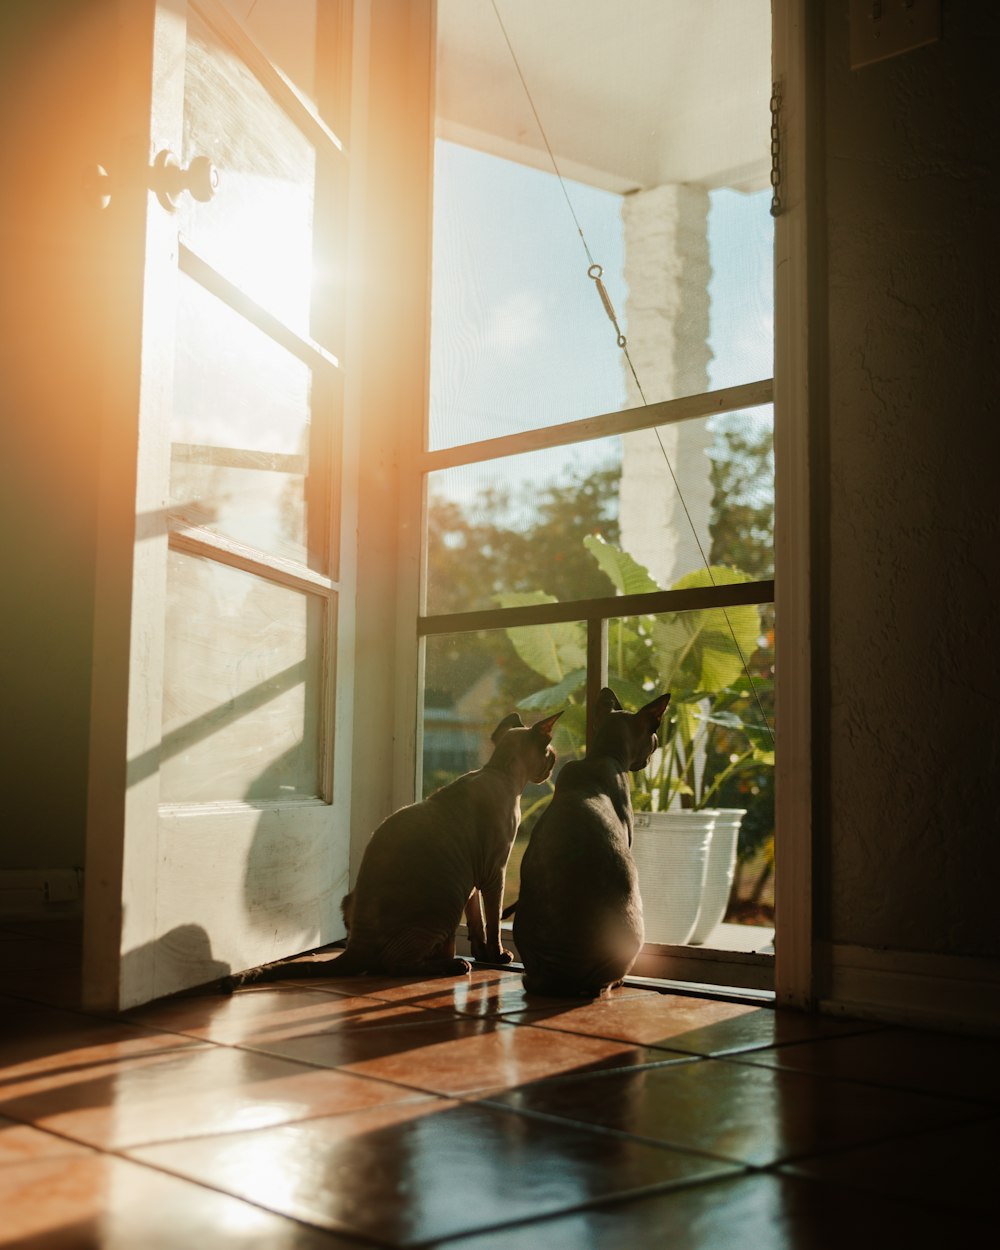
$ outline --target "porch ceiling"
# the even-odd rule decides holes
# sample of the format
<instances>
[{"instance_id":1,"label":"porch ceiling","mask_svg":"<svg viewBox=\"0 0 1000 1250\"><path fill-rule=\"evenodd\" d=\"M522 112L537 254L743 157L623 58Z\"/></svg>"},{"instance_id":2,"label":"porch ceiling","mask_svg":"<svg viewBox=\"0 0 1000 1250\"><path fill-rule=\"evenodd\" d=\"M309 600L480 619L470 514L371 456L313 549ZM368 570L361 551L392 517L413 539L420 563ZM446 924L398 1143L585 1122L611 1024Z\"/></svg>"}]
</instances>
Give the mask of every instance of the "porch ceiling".
<instances>
[{"instance_id":1,"label":"porch ceiling","mask_svg":"<svg viewBox=\"0 0 1000 1250\"><path fill-rule=\"evenodd\" d=\"M620 193L676 182L754 190L767 185L769 164L770 1L764 0L496 0L547 137L564 175ZM438 135L537 167L552 167L490 0L438 0Z\"/></svg>"}]
</instances>

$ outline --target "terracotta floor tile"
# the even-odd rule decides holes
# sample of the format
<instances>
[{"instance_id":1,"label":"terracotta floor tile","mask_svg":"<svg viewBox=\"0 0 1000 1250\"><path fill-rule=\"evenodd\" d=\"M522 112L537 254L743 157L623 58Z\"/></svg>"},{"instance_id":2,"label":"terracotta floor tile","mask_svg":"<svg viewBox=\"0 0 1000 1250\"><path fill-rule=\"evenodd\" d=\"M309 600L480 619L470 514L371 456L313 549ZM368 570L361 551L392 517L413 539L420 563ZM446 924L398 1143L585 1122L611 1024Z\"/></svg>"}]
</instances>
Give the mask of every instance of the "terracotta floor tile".
<instances>
[{"instance_id":1,"label":"terracotta floor tile","mask_svg":"<svg viewBox=\"0 0 1000 1250\"><path fill-rule=\"evenodd\" d=\"M786 1171L916 1203L928 1203L962 1212L978 1212L993 1215L996 1208L997 1143L1000 1138L1000 1120L995 1119L948 1127L787 1165Z\"/></svg>"},{"instance_id":2,"label":"terracotta floor tile","mask_svg":"<svg viewBox=\"0 0 1000 1250\"><path fill-rule=\"evenodd\" d=\"M474 967L465 977L433 979L421 982L408 982L404 980L366 977L358 983L364 994L389 1000L438 1009L449 1009L462 1014L485 1018L534 1009L544 1009L554 1001L526 995L520 971ZM647 992L637 987L620 987L608 993L606 1001L620 1002L626 999L642 997Z\"/></svg>"},{"instance_id":3,"label":"terracotta floor tile","mask_svg":"<svg viewBox=\"0 0 1000 1250\"><path fill-rule=\"evenodd\" d=\"M0 1117L0 1167L42 1159L68 1156L84 1156L92 1153L88 1148L24 1124Z\"/></svg>"},{"instance_id":4,"label":"terracotta floor tile","mask_svg":"<svg viewBox=\"0 0 1000 1250\"><path fill-rule=\"evenodd\" d=\"M542 1028L592 1036L611 1038L649 1045L661 1045L684 1051L686 1037L694 1032L703 1033L712 1026L758 1013L762 1009L738 1003L721 1002L669 994L641 991L639 995L624 1000L604 999L578 1004L567 1001L511 1017L515 1021L525 1021ZM674 1048L675 1037L681 1044Z\"/></svg>"},{"instance_id":5,"label":"terracotta floor tile","mask_svg":"<svg viewBox=\"0 0 1000 1250\"><path fill-rule=\"evenodd\" d=\"M701 1060L592 1077L588 1080L545 1082L493 1099L503 1105L609 1129L760 1166L975 1117L967 1103L843 1082L819 1082L804 1075L714 1059Z\"/></svg>"},{"instance_id":6,"label":"terracotta floor tile","mask_svg":"<svg viewBox=\"0 0 1000 1250\"><path fill-rule=\"evenodd\" d=\"M1000 1102L1000 1043L995 1039L972 1038L921 1030L886 1028L876 1032L857 1036L819 1040L747 1055L747 1062L904 1089L921 1090L993 1103Z\"/></svg>"},{"instance_id":7,"label":"terracotta floor tile","mask_svg":"<svg viewBox=\"0 0 1000 1250\"><path fill-rule=\"evenodd\" d=\"M577 1006L554 1007L544 1012L533 1011L510 1019L525 1019L541 1027L628 1040L650 1046L663 1046L671 1050L707 1056L727 1054L781 1045L805 1039L868 1031L880 1027L862 1022L689 996L641 991L639 996L624 1002L601 1000Z\"/></svg>"},{"instance_id":8,"label":"terracotta floor tile","mask_svg":"<svg viewBox=\"0 0 1000 1250\"><path fill-rule=\"evenodd\" d=\"M244 990L232 995L197 996L166 1000L129 1012L126 1018L149 1027L156 1027L223 1044L262 1044L312 1033L343 1029L358 1029L419 1022L434 1018L438 1014L403 1004L393 1004L374 998L324 992L283 983Z\"/></svg>"},{"instance_id":9,"label":"terracotta floor tile","mask_svg":"<svg viewBox=\"0 0 1000 1250\"><path fill-rule=\"evenodd\" d=\"M152 1053L74 1071L68 1080L65 1073L30 1075L5 1087L0 1113L105 1149L116 1149L140 1143L257 1127L400 1100L408 1095L399 1087L340 1073L323 1071L246 1050L194 1045L186 1051Z\"/></svg>"},{"instance_id":10,"label":"terracotta floor tile","mask_svg":"<svg viewBox=\"0 0 1000 1250\"><path fill-rule=\"evenodd\" d=\"M235 1195L246 1195L270 1209L330 1229L352 1231L394 1245L406 1245L569 1209L596 1199L706 1179L733 1170L716 1161L549 1122L533 1121L492 1108L431 1101L299 1123L271 1130L143 1148L135 1156ZM536 1246L544 1244L544 1228L536 1231Z\"/></svg>"},{"instance_id":11,"label":"terracotta floor tile","mask_svg":"<svg viewBox=\"0 0 1000 1250\"><path fill-rule=\"evenodd\" d=\"M789 1178L759 1174L715 1181L671 1192L631 1198L548 1220L429 1245L431 1250L533 1250L673 1250L865 1250L892 1250L896 1247L975 1245L995 1235L995 1229L977 1218L929 1210Z\"/></svg>"},{"instance_id":12,"label":"terracotta floor tile","mask_svg":"<svg viewBox=\"0 0 1000 1250\"><path fill-rule=\"evenodd\" d=\"M165 1052L195 1049L200 1045L191 1038L143 1028L124 1022L93 1017L36 1003L4 1020L0 1036L0 1102L38 1088L50 1089L92 1078L100 1072L110 1070L123 1061L162 1056Z\"/></svg>"},{"instance_id":13,"label":"terracotta floor tile","mask_svg":"<svg viewBox=\"0 0 1000 1250\"><path fill-rule=\"evenodd\" d=\"M250 1204L120 1158L93 1154L82 1158L46 1160L0 1168L0 1245L26 1250L176 1250L363 1250L363 1243L307 1228Z\"/></svg>"},{"instance_id":14,"label":"terracotta floor tile","mask_svg":"<svg viewBox=\"0 0 1000 1250\"><path fill-rule=\"evenodd\" d=\"M507 1089L545 1078L631 1067L641 1063L669 1061L667 1051L650 1051L625 1042L572 1036L499 1021L457 1018L413 1024L403 1027L317 1034L284 1041L254 1043L255 1050L449 1096L467 1096L476 1092ZM687 1061L689 1057L677 1055L676 1060Z\"/></svg>"}]
</instances>

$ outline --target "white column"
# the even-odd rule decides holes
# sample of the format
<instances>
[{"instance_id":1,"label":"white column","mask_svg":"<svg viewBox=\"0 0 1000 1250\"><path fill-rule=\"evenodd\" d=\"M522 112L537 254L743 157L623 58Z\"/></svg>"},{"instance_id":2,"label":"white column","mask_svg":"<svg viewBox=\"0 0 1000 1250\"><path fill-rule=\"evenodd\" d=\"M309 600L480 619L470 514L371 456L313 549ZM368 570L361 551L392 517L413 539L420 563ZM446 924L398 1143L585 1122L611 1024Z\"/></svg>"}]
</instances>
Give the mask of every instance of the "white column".
<instances>
[{"instance_id":1,"label":"white column","mask_svg":"<svg viewBox=\"0 0 1000 1250\"><path fill-rule=\"evenodd\" d=\"M625 196L623 203L628 350L647 402L654 402L708 390L709 279L711 275L707 231L709 198L707 190L695 186L667 185ZM702 567L702 557L663 454L669 458L702 547L708 555L712 491L706 451L712 440L701 420L662 428L625 435L620 493L620 527L623 547L665 588L683 574ZM624 359L630 407L643 403Z\"/></svg>"}]
</instances>

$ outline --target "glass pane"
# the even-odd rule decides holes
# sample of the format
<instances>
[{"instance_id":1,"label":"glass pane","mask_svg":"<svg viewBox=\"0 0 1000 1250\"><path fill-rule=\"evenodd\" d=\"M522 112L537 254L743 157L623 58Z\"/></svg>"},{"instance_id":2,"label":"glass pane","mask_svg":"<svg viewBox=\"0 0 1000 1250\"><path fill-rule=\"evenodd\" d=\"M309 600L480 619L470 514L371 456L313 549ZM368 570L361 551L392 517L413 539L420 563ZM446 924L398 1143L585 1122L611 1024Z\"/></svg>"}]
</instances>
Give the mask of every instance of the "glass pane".
<instances>
[{"instance_id":1,"label":"glass pane","mask_svg":"<svg viewBox=\"0 0 1000 1250\"><path fill-rule=\"evenodd\" d=\"M636 710L657 693L669 690L673 696L660 732L661 746L644 772L632 776L632 801L638 815L635 849L647 922L647 942L692 942L725 949L767 949L771 934L739 938L722 924L773 929L774 807L774 610L768 604L739 606L721 610L640 616L609 621L609 682L627 710ZM669 813L673 823L661 829L661 818L646 813ZM583 690L575 690L569 697L582 702Z\"/></svg>"},{"instance_id":2,"label":"glass pane","mask_svg":"<svg viewBox=\"0 0 1000 1250\"><path fill-rule=\"evenodd\" d=\"M185 275L180 273L173 413L172 421L171 504L187 521L273 554L323 569L327 529L325 509L315 500L316 516L309 512L306 484L310 453L312 372L308 367Z\"/></svg>"},{"instance_id":3,"label":"glass pane","mask_svg":"<svg viewBox=\"0 0 1000 1250\"><path fill-rule=\"evenodd\" d=\"M519 656L518 631L495 630L427 637L423 721L422 793L424 797L464 773L484 764L492 749L489 737L504 717L517 708L526 725L542 719L549 703L541 711L530 707L532 695L550 686L551 670L543 677ZM507 870L506 901L516 900L519 880L518 869L531 828L552 790L552 779L541 785L529 785L521 796L522 821ZM556 772L563 761L576 755L584 730L583 710L569 707L557 726L552 742L557 755ZM575 622L565 627L567 637L585 628ZM583 664L584 652L571 660Z\"/></svg>"},{"instance_id":4,"label":"glass pane","mask_svg":"<svg viewBox=\"0 0 1000 1250\"><path fill-rule=\"evenodd\" d=\"M316 42L317 0L221 0L247 30L257 45L294 85L304 98L316 106Z\"/></svg>"},{"instance_id":5,"label":"glass pane","mask_svg":"<svg viewBox=\"0 0 1000 1250\"><path fill-rule=\"evenodd\" d=\"M631 0L614 6L595 0L573 5L572 20L544 5L506 5L501 11L506 33L493 6L440 0L429 445L436 449L771 376L773 219L769 215L770 0L751 0L724 7ZM629 339L626 358L587 268L598 264L619 328Z\"/></svg>"},{"instance_id":6,"label":"glass pane","mask_svg":"<svg viewBox=\"0 0 1000 1250\"><path fill-rule=\"evenodd\" d=\"M773 465L772 410L767 406L564 448L530 453L431 473L428 485L427 611L432 614L506 606L540 594L561 601L612 595L616 589L642 590L665 589L705 568L702 553L715 565L737 570L743 580L769 579L773 570ZM681 484L683 505L673 477Z\"/></svg>"},{"instance_id":7,"label":"glass pane","mask_svg":"<svg viewBox=\"0 0 1000 1250\"><path fill-rule=\"evenodd\" d=\"M319 719L325 609L323 601L207 560L172 551L169 558L165 656L161 801L275 800L318 796L320 792Z\"/></svg>"},{"instance_id":8,"label":"glass pane","mask_svg":"<svg viewBox=\"0 0 1000 1250\"><path fill-rule=\"evenodd\" d=\"M196 156L208 156L219 171L219 187L211 203L199 203L186 193L180 198L179 213L182 231L199 254L241 289L295 329L309 331L313 244L312 230L316 168L315 150L235 54L225 48L194 13L189 15L185 91L183 159L185 166Z\"/></svg>"}]
</instances>

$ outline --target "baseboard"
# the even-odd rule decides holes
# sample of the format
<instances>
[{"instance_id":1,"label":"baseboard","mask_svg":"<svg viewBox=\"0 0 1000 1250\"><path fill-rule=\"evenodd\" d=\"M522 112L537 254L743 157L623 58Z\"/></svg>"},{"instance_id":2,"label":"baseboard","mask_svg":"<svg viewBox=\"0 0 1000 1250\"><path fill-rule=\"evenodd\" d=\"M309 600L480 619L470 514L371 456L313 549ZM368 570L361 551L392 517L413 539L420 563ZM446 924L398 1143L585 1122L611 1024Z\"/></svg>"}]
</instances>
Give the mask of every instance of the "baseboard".
<instances>
[{"instance_id":1,"label":"baseboard","mask_svg":"<svg viewBox=\"0 0 1000 1250\"><path fill-rule=\"evenodd\" d=\"M821 1011L882 1021L985 1035L1000 1035L1000 959L885 950L833 943L819 943L817 953L823 988L819 1004Z\"/></svg>"},{"instance_id":2,"label":"baseboard","mask_svg":"<svg viewBox=\"0 0 1000 1250\"><path fill-rule=\"evenodd\" d=\"M0 869L0 918L51 919L82 915L83 870L76 868L35 868L31 869Z\"/></svg>"}]
</instances>

